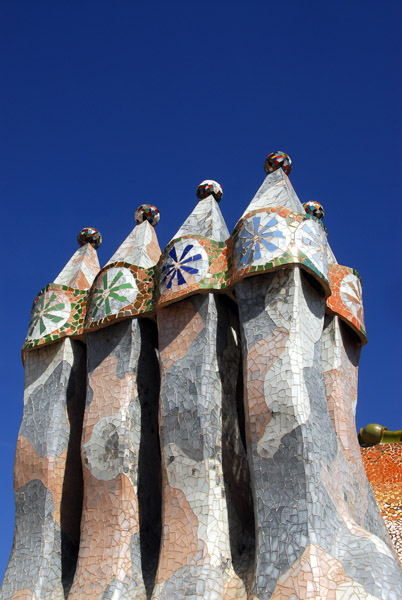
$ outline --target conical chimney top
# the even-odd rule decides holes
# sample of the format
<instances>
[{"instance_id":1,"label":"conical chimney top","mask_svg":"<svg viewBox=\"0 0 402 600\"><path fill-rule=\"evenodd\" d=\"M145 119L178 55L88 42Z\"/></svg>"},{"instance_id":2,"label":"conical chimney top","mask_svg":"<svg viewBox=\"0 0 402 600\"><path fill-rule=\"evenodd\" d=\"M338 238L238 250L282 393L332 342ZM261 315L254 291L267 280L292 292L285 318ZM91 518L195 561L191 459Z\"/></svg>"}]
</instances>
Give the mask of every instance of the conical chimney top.
<instances>
[{"instance_id":1,"label":"conical chimney top","mask_svg":"<svg viewBox=\"0 0 402 600\"><path fill-rule=\"evenodd\" d=\"M161 252L154 228L158 223L160 218L159 210L155 206L148 204L143 204L137 208L135 215L136 227L135 227L106 264L108 265L117 262L123 262L144 268L149 268L154 266L160 258Z\"/></svg>"},{"instance_id":2,"label":"conical chimney top","mask_svg":"<svg viewBox=\"0 0 402 600\"><path fill-rule=\"evenodd\" d=\"M220 184L212 180L205 180L197 187L197 195L199 202L172 239L174 239L188 235L198 235L210 238L219 241L225 241L229 236L229 232L218 204L223 195L222 188Z\"/></svg>"},{"instance_id":3,"label":"conical chimney top","mask_svg":"<svg viewBox=\"0 0 402 600\"><path fill-rule=\"evenodd\" d=\"M275 152L267 156L264 167L267 174L266 178L250 203L242 215L243 218L249 212L263 208L276 208L280 206L300 212L305 212L303 207L287 176L291 169L292 162L289 156L282 152Z\"/></svg>"},{"instance_id":4,"label":"conical chimney top","mask_svg":"<svg viewBox=\"0 0 402 600\"><path fill-rule=\"evenodd\" d=\"M65 285L72 288L84 290L90 288L100 268L96 249L102 244L102 237L100 233L97 229L90 227L85 227L79 233L77 239L80 247L74 254L53 282L56 284Z\"/></svg>"}]
</instances>

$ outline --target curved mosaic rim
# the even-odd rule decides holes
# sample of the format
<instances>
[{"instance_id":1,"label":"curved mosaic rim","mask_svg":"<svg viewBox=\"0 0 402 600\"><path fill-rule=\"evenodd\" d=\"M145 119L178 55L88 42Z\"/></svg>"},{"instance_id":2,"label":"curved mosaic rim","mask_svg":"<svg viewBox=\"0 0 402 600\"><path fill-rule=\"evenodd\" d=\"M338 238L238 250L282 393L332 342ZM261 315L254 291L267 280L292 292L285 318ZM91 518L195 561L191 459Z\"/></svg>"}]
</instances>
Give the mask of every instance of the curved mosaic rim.
<instances>
[{"instance_id":1,"label":"curved mosaic rim","mask_svg":"<svg viewBox=\"0 0 402 600\"><path fill-rule=\"evenodd\" d=\"M359 273L355 269L336 264L329 264L329 275L332 292L331 296L327 300L327 306L330 312L337 314L343 320L357 333L363 346L367 343L367 337L365 329L363 305L362 300L362 293L361 278Z\"/></svg>"},{"instance_id":2,"label":"curved mosaic rim","mask_svg":"<svg viewBox=\"0 0 402 600\"><path fill-rule=\"evenodd\" d=\"M39 292L33 303L27 337L23 346L23 351L33 349L44 344L55 342L67 336L77 336L83 334L86 309L86 302L89 290L81 290L58 284L50 283Z\"/></svg>"},{"instance_id":3,"label":"curved mosaic rim","mask_svg":"<svg viewBox=\"0 0 402 600\"><path fill-rule=\"evenodd\" d=\"M321 284L327 297L331 294L330 283L327 275L326 240L326 231L321 221L315 217L280 207L281 208L259 209L246 214L237 224L232 234L226 242L218 242L202 236L188 235L172 240L165 249L158 264L156 274L159 285L157 308L171 303L184 296L210 289L224 291L245 277L278 269L288 266L300 266L314 276ZM236 252L236 244L247 250L241 254ZM298 231L308 236L308 243L304 242ZM250 230L250 222L256 227L256 231ZM320 260L315 259L317 254L321 256ZM241 264L244 257L246 264ZM297 234L301 239L296 240ZM301 232L304 225L306 229Z\"/></svg>"},{"instance_id":4,"label":"curved mosaic rim","mask_svg":"<svg viewBox=\"0 0 402 600\"><path fill-rule=\"evenodd\" d=\"M156 280L158 284L158 298L157 307L169 304L184 296L190 295L200 291L211 289L223 290L230 286L227 256L227 242L219 242L203 236L193 235L188 235L172 240L164 250L156 269Z\"/></svg>"},{"instance_id":5,"label":"curved mosaic rim","mask_svg":"<svg viewBox=\"0 0 402 600\"><path fill-rule=\"evenodd\" d=\"M153 313L159 308L172 303L186 296L212 289L224 292L246 277L287 267L300 267L311 274L321 285L327 298L327 309L337 314L354 329L363 344L367 343L362 305L360 275L353 269L334 264L327 265L327 249L326 231L321 221L313 216L281 207L250 211L237 224L231 236L223 243L206 237L188 235L172 240L165 249L157 265L146 269L121 261L109 264L99 272L89 292L52 283L41 290L33 304L29 330L22 350L29 350L68 336L78 336L86 332L104 327L117 320Z\"/></svg>"},{"instance_id":6,"label":"curved mosaic rim","mask_svg":"<svg viewBox=\"0 0 402 600\"><path fill-rule=\"evenodd\" d=\"M117 320L155 311L155 267L146 269L123 262L117 262L108 265L99 272L89 292L86 318L85 323L85 331L101 328Z\"/></svg>"},{"instance_id":7,"label":"curved mosaic rim","mask_svg":"<svg viewBox=\"0 0 402 600\"><path fill-rule=\"evenodd\" d=\"M237 224L230 238L234 249L228 253L230 273L230 284L236 283L245 277L260 273L264 273L288 266L299 266L314 276L321 285L327 297L331 295L326 252L327 245L326 230L321 220L309 215L281 207L276 208L258 209L247 213ZM236 252L237 243L241 249L240 253Z\"/></svg>"}]
</instances>

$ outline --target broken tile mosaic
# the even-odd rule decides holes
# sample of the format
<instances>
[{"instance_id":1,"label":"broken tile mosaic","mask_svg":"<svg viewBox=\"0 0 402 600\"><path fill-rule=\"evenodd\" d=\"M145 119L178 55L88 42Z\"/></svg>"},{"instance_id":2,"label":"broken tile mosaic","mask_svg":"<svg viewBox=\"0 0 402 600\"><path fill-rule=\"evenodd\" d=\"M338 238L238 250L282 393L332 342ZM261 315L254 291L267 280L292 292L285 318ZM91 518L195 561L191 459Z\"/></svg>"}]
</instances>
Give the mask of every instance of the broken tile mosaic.
<instances>
[{"instance_id":1,"label":"broken tile mosaic","mask_svg":"<svg viewBox=\"0 0 402 600\"><path fill-rule=\"evenodd\" d=\"M323 219L325 213L324 209L321 204L315 201L309 201L305 203L302 203L306 213L315 217L320 220Z\"/></svg>"},{"instance_id":2,"label":"broken tile mosaic","mask_svg":"<svg viewBox=\"0 0 402 600\"><path fill-rule=\"evenodd\" d=\"M327 300L327 306L330 311L339 315L357 334L364 345L368 341L365 330L364 315L362 300L362 289L361 278L358 272L354 269L333 263L329 265L329 276L331 287L331 295Z\"/></svg>"},{"instance_id":3,"label":"broken tile mosaic","mask_svg":"<svg viewBox=\"0 0 402 600\"><path fill-rule=\"evenodd\" d=\"M279 151L269 154L265 160L264 168L266 173L269 174L280 168L282 168L287 175L289 175L291 171L292 167L292 162L290 158L286 153Z\"/></svg>"},{"instance_id":4,"label":"broken tile mosaic","mask_svg":"<svg viewBox=\"0 0 402 600\"><path fill-rule=\"evenodd\" d=\"M77 239L79 245L82 246L89 243L96 249L98 249L102 243L102 236L100 232L96 229L91 227L84 227L79 233Z\"/></svg>"},{"instance_id":5,"label":"broken tile mosaic","mask_svg":"<svg viewBox=\"0 0 402 600\"><path fill-rule=\"evenodd\" d=\"M222 186L218 182L211 180L205 180L197 187L197 196L200 201L206 198L211 194L218 203L223 198L223 193Z\"/></svg>"},{"instance_id":6,"label":"broken tile mosaic","mask_svg":"<svg viewBox=\"0 0 402 600\"><path fill-rule=\"evenodd\" d=\"M0 600L306 600L313 597L328 600L399 600L402 596L402 575L395 549L401 554L400 438L392 445L383 427L374 432L382 443L360 449L355 426L359 358L366 340L360 275L353 269L338 264L328 242L318 203L301 203L288 178L292 162L282 151L267 156L267 176L230 234L220 208L221 186L207 179L197 189L198 201L162 253L154 229L160 215L156 207L144 203L136 212L136 225L101 269L89 228L80 233L83 242L56 279L41 291L34 302L23 352L25 363L24 409L15 458L16 527L13 547L0 594Z\"/></svg>"},{"instance_id":7,"label":"broken tile mosaic","mask_svg":"<svg viewBox=\"0 0 402 600\"><path fill-rule=\"evenodd\" d=\"M137 209L135 213L135 220L137 224L141 224L146 220L154 227L159 223L160 217L159 209L155 206L150 204L141 204Z\"/></svg>"},{"instance_id":8,"label":"broken tile mosaic","mask_svg":"<svg viewBox=\"0 0 402 600\"><path fill-rule=\"evenodd\" d=\"M401 431L399 435L398 441L393 443L383 443L370 447L362 447L361 451L364 464L368 479L373 489L376 501L379 507L391 539L395 547L402 564L402 454Z\"/></svg>"}]
</instances>

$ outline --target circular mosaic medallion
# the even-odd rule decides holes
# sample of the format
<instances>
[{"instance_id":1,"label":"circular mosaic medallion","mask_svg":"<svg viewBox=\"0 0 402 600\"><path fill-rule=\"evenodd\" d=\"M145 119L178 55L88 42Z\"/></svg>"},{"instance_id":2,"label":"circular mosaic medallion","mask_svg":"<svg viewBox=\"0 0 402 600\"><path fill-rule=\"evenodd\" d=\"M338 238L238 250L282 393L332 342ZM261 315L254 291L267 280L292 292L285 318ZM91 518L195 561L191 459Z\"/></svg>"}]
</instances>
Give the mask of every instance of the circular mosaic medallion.
<instances>
[{"instance_id":1,"label":"circular mosaic medallion","mask_svg":"<svg viewBox=\"0 0 402 600\"><path fill-rule=\"evenodd\" d=\"M209 266L208 256L202 245L196 239L183 239L176 242L166 255L163 261L161 271L160 289L161 293L176 292L187 287L192 284L201 280L207 273Z\"/></svg>"},{"instance_id":2,"label":"circular mosaic medallion","mask_svg":"<svg viewBox=\"0 0 402 600\"><path fill-rule=\"evenodd\" d=\"M67 322L71 312L71 305L68 296L61 290L47 290L41 294L33 307L31 314L31 318L28 330L27 340L31 340L38 339L59 329Z\"/></svg>"},{"instance_id":3,"label":"circular mosaic medallion","mask_svg":"<svg viewBox=\"0 0 402 600\"><path fill-rule=\"evenodd\" d=\"M99 320L109 315L116 314L122 309L134 302L138 292L137 284L134 277L129 269L122 267L113 267L101 273L96 279L92 291L88 313L91 321Z\"/></svg>"},{"instance_id":4,"label":"circular mosaic medallion","mask_svg":"<svg viewBox=\"0 0 402 600\"><path fill-rule=\"evenodd\" d=\"M327 243L326 235L322 226L310 219L308 219L302 223L298 228L295 235L295 242L298 250L305 254L310 261L312 262L319 272L328 278Z\"/></svg>"},{"instance_id":5,"label":"circular mosaic medallion","mask_svg":"<svg viewBox=\"0 0 402 600\"><path fill-rule=\"evenodd\" d=\"M236 264L238 269L256 265L262 265L267 263L284 253L290 242L290 232L284 218L272 213L261 213L243 221L243 225L236 239L234 252Z\"/></svg>"},{"instance_id":6,"label":"circular mosaic medallion","mask_svg":"<svg viewBox=\"0 0 402 600\"><path fill-rule=\"evenodd\" d=\"M364 319L364 314L362 300L362 286L359 278L351 273L344 277L341 283L340 290L341 298L345 305L359 322L363 323Z\"/></svg>"}]
</instances>

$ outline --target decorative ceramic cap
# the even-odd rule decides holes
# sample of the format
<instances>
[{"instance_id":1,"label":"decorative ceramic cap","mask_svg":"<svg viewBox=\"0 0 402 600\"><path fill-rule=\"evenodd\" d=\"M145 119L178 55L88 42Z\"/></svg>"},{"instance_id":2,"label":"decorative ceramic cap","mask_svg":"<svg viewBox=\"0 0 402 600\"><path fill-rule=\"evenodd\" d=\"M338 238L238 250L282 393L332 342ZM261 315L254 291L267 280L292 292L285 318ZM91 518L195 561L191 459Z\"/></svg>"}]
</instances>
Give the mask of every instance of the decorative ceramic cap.
<instances>
[{"instance_id":1,"label":"decorative ceramic cap","mask_svg":"<svg viewBox=\"0 0 402 600\"><path fill-rule=\"evenodd\" d=\"M281 167L288 176L291 171L292 167L292 162L290 158L285 152L278 151L268 155L265 160L264 168L266 173L269 174L275 171Z\"/></svg>"},{"instance_id":2,"label":"decorative ceramic cap","mask_svg":"<svg viewBox=\"0 0 402 600\"><path fill-rule=\"evenodd\" d=\"M222 186L217 182L213 180L205 180L197 187L197 196L200 201L206 198L211 194L218 203L222 199L223 193Z\"/></svg>"},{"instance_id":3,"label":"decorative ceramic cap","mask_svg":"<svg viewBox=\"0 0 402 600\"><path fill-rule=\"evenodd\" d=\"M141 224L146 220L154 227L159 223L160 217L159 209L155 206L150 204L141 204L137 209L135 213L135 220L137 224Z\"/></svg>"},{"instance_id":4,"label":"decorative ceramic cap","mask_svg":"<svg viewBox=\"0 0 402 600\"><path fill-rule=\"evenodd\" d=\"M360 437L364 444L371 445L375 445L380 443L383 433L384 427L378 424L370 424L360 429Z\"/></svg>"},{"instance_id":5,"label":"decorative ceramic cap","mask_svg":"<svg viewBox=\"0 0 402 600\"><path fill-rule=\"evenodd\" d=\"M102 243L102 236L100 232L96 229L91 227L87 227L82 229L79 233L77 237L78 245L82 246L88 243L90 243L95 249L99 248Z\"/></svg>"},{"instance_id":6,"label":"decorative ceramic cap","mask_svg":"<svg viewBox=\"0 0 402 600\"><path fill-rule=\"evenodd\" d=\"M308 215L311 215L321 220L323 219L325 212L323 206L319 203L315 201L309 201L303 204L305 211Z\"/></svg>"},{"instance_id":7,"label":"decorative ceramic cap","mask_svg":"<svg viewBox=\"0 0 402 600\"><path fill-rule=\"evenodd\" d=\"M389 431L388 428L380 425L371 423L360 429L358 436L359 443L363 446L371 446L379 444L398 443L402 443L402 431Z\"/></svg>"}]
</instances>

